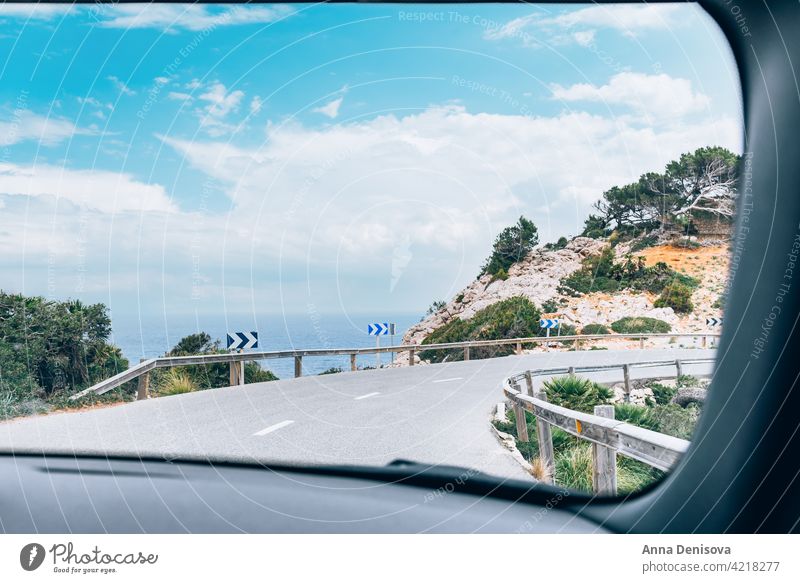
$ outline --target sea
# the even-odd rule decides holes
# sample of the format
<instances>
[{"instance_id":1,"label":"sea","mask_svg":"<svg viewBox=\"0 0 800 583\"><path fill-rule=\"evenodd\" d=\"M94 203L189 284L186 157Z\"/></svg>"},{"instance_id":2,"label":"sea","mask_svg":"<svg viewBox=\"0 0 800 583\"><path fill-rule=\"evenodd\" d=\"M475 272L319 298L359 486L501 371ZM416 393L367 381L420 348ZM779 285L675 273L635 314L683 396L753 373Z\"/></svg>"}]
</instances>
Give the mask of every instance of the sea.
<instances>
[{"instance_id":1,"label":"sea","mask_svg":"<svg viewBox=\"0 0 800 583\"><path fill-rule=\"evenodd\" d=\"M366 314L304 313L300 314L231 315L219 316L171 314L167 317L112 317L112 343L118 345L132 366L140 360L165 355L182 337L199 332L206 332L214 339L220 339L222 348L226 346L227 332L258 331L259 350L364 348L376 346L376 337L367 334L369 323L395 323L395 337L387 335L379 338L380 346L400 344L407 329L422 319L419 313L383 314L379 319ZM304 375L317 374L331 368L350 369L349 355L333 356L306 357L303 361ZM261 360L262 367L270 370L280 378L293 378L294 364L292 358ZM379 355L359 355L356 362L359 367L385 366L391 362L391 353Z\"/></svg>"}]
</instances>

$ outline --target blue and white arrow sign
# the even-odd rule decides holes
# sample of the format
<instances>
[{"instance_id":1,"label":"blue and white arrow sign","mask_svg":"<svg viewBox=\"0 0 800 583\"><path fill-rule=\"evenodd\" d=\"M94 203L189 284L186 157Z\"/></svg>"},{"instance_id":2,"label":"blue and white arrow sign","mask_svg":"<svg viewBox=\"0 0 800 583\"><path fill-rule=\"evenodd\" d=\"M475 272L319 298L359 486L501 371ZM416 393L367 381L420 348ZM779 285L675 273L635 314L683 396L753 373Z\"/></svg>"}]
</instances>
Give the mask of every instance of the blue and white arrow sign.
<instances>
[{"instance_id":1,"label":"blue and white arrow sign","mask_svg":"<svg viewBox=\"0 0 800 583\"><path fill-rule=\"evenodd\" d=\"M227 348L232 350L241 349L249 349L258 347L258 333L255 331L248 332L235 332L227 334Z\"/></svg>"},{"instance_id":2,"label":"blue and white arrow sign","mask_svg":"<svg viewBox=\"0 0 800 583\"><path fill-rule=\"evenodd\" d=\"M540 328L547 329L558 328L560 320L558 319L540 319Z\"/></svg>"},{"instance_id":3,"label":"blue and white arrow sign","mask_svg":"<svg viewBox=\"0 0 800 583\"><path fill-rule=\"evenodd\" d=\"M706 319L706 324L711 327L721 326L722 324L722 318L708 317Z\"/></svg>"},{"instance_id":4,"label":"blue and white arrow sign","mask_svg":"<svg viewBox=\"0 0 800 583\"><path fill-rule=\"evenodd\" d=\"M384 323L369 323L368 326L368 334L376 336L387 335L393 332L394 324Z\"/></svg>"}]
</instances>

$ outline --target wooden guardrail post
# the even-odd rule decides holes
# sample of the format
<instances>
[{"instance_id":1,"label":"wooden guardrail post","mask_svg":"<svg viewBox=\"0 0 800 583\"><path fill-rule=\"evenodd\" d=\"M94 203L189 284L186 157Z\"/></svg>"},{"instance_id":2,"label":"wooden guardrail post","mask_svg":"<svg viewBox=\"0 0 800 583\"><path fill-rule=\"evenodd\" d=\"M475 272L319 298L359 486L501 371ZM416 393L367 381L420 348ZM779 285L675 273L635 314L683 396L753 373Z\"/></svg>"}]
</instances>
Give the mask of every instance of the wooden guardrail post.
<instances>
[{"instance_id":1,"label":"wooden guardrail post","mask_svg":"<svg viewBox=\"0 0 800 583\"><path fill-rule=\"evenodd\" d=\"M149 395L150 373L146 371L144 374L140 375L138 379L137 392L137 400L144 400L148 399ZM145 358L141 358L139 362L144 362Z\"/></svg>"},{"instance_id":2,"label":"wooden guardrail post","mask_svg":"<svg viewBox=\"0 0 800 583\"><path fill-rule=\"evenodd\" d=\"M409 366L414 366L415 362L415 351L413 348L408 351L409 353Z\"/></svg>"},{"instance_id":3,"label":"wooden guardrail post","mask_svg":"<svg viewBox=\"0 0 800 583\"><path fill-rule=\"evenodd\" d=\"M351 371L357 371L356 353L353 354L350 354L350 367Z\"/></svg>"},{"instance_id":4,"label":"wooden guardrail post","mask_svg":"<svg viewBox=\"0 0 800 583\"><path fill-rule=\"evenodd\" d=\"M683 376L683 371L682 364L680 360L676 359L675 363L677 375L679 377Z\"/></svg>"},{"instance_id":5,"label":"wooden guardrail post","mask_svg":"<svg viewBox=\"0 0 800 583\"><path fill-rule=\"evenodd\" d=\"M537 416L536 421L537 439L540 459L545 468L546 475L549 476L549 483L554 483L555 476L553 444L550 424L538 417ZM536 397L538 399L547 402L547 397L545 391L540 389Z\"/></svg>"},{"instance_id":6,"label":"wooden guardrail post","mask_svg":"<svg viewBox=\"0 0 800 583\"><path fill-rule=\"evenodd\" d=\"M624 380L624 402L630 402L630 394L631 388L630 377L629 364L622 364Z\"/></svg>"},{"instance_id":7,"label":"wooden guardrail post","mask_svg":"<svg viewBox=\"0 0 800 583\"><path fill-rule=\"evenodd\" d=\"M302 356L296 355L294 358L294 375L296 379L302 376Z\"/></svg>"},{"instance_id":8,"label":"wooden guardrail post","mask_svg":"<svg viewBox=\"0 0 800 583\"><path fill-rule=\"evenodd\" d=\"M514 409L516 421L517 436L520 442L529 442L529 437L527 429L526 417L524 408L515 402L514 405Z\"/></svg>"},{"instance_id":9,"label":"wooden guardrail post","mask_svg":"<svg viewBox=\"0 0 800 583\"><path fill-rule=\"evenodd\" d=\"M470 350L469 346L465 346L467 347L464 347L464 361L469 361L470 359Z\"/></svg>"},{"instance_id":10,"label":"wooden guardrail post","mask_svg":"<svg viewBox=\"0 0 800 583\"><path fill-rule=\"evenodd\" d=\"M516 353L517 355L521 355L522 353L522 344L521 342L517 342L516 345Z\"/></svg>"},{"instance_id":11,"label":"wooden guardrail post","mask_svg":"<svg viewBox=\"0 0 800 583\"><path fill-rule=\"evenodd\" d=\"M702 348L707 348L707 336L703 336L702 339Z\"/></svg>"},{"instance_id":12,"label":"wooden guardrail post","mask_svg":"<svg viewBox=\"0 0 800 583\"><path fill-rule=\"evenodd\" d=\"M617 494L616 450L596 443L592 443L592 476L593 490L596 494L613 495ZM594 407L594 415L601 417L613 419L615 415L613 405L598 405Z\"/></svg>"},{"instance_id":13,"label":"wooden guardrail post","mask_svg":"<svg viewBox=\"0 0 800 583\"><path fill-rule=\"evenodd\" d=\"M572 376L573 375L575 375L575 368L574 366L570 366L569 368L568 366L568 374Z\"/></svg>"},{"instance_id":14,"label":"wooden guardrail post","mask_svg":"<svg viewBox=\"0 0 800 583\"><path fill-rule=\"evenodd\" d=\"M645 339L644 337L640 337L639 346L642 351L644 348L644 343Z\"/></svg>"},{"instance_id":15,"label":"wooden guardrail post","mask_svg":"<svg viewBox=\"0 0 800 583\"><path fill-rule=\"evenodd\" d=\"M534 396L533 385L532 374L530 370L525 372L525 377L527 392L528 396L532 397Z\"/></svg>"}]
</instances>

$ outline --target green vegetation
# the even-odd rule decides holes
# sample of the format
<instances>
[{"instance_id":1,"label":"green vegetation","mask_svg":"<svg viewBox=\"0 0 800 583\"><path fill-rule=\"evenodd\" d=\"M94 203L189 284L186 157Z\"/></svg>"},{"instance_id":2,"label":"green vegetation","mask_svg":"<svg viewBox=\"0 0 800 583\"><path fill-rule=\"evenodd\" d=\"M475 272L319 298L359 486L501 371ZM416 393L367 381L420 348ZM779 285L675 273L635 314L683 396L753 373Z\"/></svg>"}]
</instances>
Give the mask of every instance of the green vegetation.
<instances>
[{"instance_id":1,"label":"green vegetation","mask_svg":"<svg viewBox=\"0 0 800 583\"><path fill-rule=\"evenodd\" d=\"M491 256L487 259L482 268L479 277L486 274L498 279L507 279L509 268L528 254L538 242L538 230L534 223L521 215L516 225L505 228L495 239Z\"/></svg>"},{"instance_id":2,"label":"green vegetation","mask_svg":"<svg viewBox=\"0 0 800 583\"><path fill-rule=\"evenodd\" d=\"M613 331L619 334L635 334L658 333L667 333L671 331L671 325L667 322L653 318L647 317L626 317L612 323L611 327Z\"/></svg>"},{"instance_id":3,"label":"green vegetation","mask_svg":"<svg viewBox=\"0 0 800 583\"><path fill-rule=\"evenodd\" d=\"M558 250L563 249L568 245L569 241L566 237L562 236L554 243L548 243L543 246L543 249L549 251L554 251Z\"/></svg>"},{"instance_id":4,"label":"green vegetation","mask_svg":"<svg viewBox=\"0 0 800 583\"><path fill-rule=\"evenodd\" d=\"M670 403L663 393L656 401L645 406L619 403L614 405L616 419L657 432L685 439L690 439L700 413L699 407L693 403L685 408ZM588 492L592 491L592 468L591 445L556 427L552 427L555 473L555 480L558 485ZM595 405L607 403L611 396L610 390L587 379L572 375L549 380L544 385L549 401L576 411L592 412ZM664 473L643 463L618 455L617 460L618 493L625 494L640 490L662 478ZM530 442L516 442L520 452L536 469L541 467L539 456L535 417L526 411L526 424ZM510 408L507 412L506 421L493 423L498 430L517 436L514 409ZM666 388L655 381L647 385L655 391L657 387ZM683 382L699 382L692 377Z\"/></svg>"},{"instance_id":5,"label":"green vegetation","mask_svg":"<svg viewBox=\"0 0 800 583\"><path fill-rule=\"evenodd\" d=\"M343 369L340 367L331 367L319 373L319 375L325 375L342 373Z\"/></svg>"},{"instance_id":6,"label":"green vegetation","mask_svg":"<svg viewBox=\"0 0 800 583\"><path fill-rule=\"evenodd\" d=\"M611 330L607 326L597 323L591 323L585 325L581 330L581 334L586 335L591 335L610 334Z\"/></svg>"},{"instance_id":7,"label":"green vegetation","mask_svg":"<svg viewBox=\"0 0 800 583\"><path fill-rule=\"evenodd\" d=\"M584 236L600 238L614 231L627 240L655 229L679 230L687 234L697 232L694 221L712 215L731 222L737 194L737 174L741 158L724 148L714 146L700 148L668 163L663 172L651 172L641 175L637 182L622 186L615 186L605 192L595 206L599 214L590 216L585 223Z\"/></svg>"},{"instance_id":8,"label":"green vegetation","mask_svg":"<svg viewBox=\"0 0 800 583\"><path fill-rule=\"evenodd\" d=\"M675 281L665 287L661 294L655 301L653 305L657 308L668 307L672 308L676 313L687 314L692 312L694 308L691 297L694 289L678 281Z\"/></svg>"},{"instance_id":9,"label":"green vegetation","mask_svg":"<svg viewBox=\"0 0 800 583\"><path fill-rule=\"evenodd\" d=\"M168 396L197 391L197 387L188 372L184 370L176 368L172 368L166 370L163 374L159 375L158 383L155 387L155 391L158 396Z\"/></svg>"},{"instance_id":10,"label":"green vegetation","mask_svg":"<svg viewBox=\"0 0 800 583\"><path fill-rule=\"evenodd\" d=\"M560 291L571 296L594 292L614 292L624 289L661 293L667 288L680 284L693 290L699 282L693 278L679 273L669 267L666 263L660 262L651 267L646 266L644 258L627 255L622 262L616 262L614 251L608 246L598 255L588 257L583 262L582 267L562 280Z\"/></svg>"},{"instance_id":11,"label":"green vegetation","mask_svg":"<svg viewBox=\"0 0 800 583\"><path fill-rule=\"evenodd\" d=\"M426 316L432 315L438 312L446 306L446 302L443 300L438 300L433 302L428 308L426 312ZM461 297L463 298L463 294Z\"/></svg>"},{"instance_id":12,"label":"green vegetation","mask_svg":"<svg viewBox=\"0 0 800 583\"><path fill-rule=\"evenodd\" d=\"M455 318L426 337L422 344L429 344L478 340L491 340L509 338L538 336L542 330L539 326L540 312L526 297L514 297L493 304L477 312L472 318L465 320ZM433 362L453 361L463 359L463 349L427 351L420 352L420 358ZM514 346L506 346L472 348L470 358L485 358L512 354Z\"/></svg>"},{"instance_id":13,"label":"green vegetation","mask_svg":"<svg viewBox=\"0 0 800 583\"><path fill-rule=\"evenodd\" d=\"M582 377L573 375L550 378L542 384L549 402L572 410L592 413L594 405L605 404L613 397L613 393L609 388Z\"/></svg>"},{"instance_id":14,"label":"green vegetation","mask_svg":"<svg viewBox=\"0 0 800 583\"><path fill-rule=\"evenodd\" d=\"M85 304L77 300L55 301L0 291L0 419L39 413L66 406L77 407L123 399L128 386L101 396L91 396L76 402L67 401L69 396L99 381L128 368L128 362L117 347L107 342L111 332L111 323L104 304Z\"/></svg>"},{"instance_id":15,"label":"green vegetation","mask_svg":"<svg viewBox=\"0 0 800 583\"><path fill-rule=\"evenodd\" d=\"M221 387L230 386L230 363L212 363L214 364L194 365L181 367L180 372L188 378L195 390L204 390ZM222 349L220 340L212 340L210 335L204 332L200 332L183 337L165 356L180 356L204 354L221 354L228 352ZM271 371L263 369L258 362L244 362L244 368L246 383L252 383L273 381L278 379ZM151 381L155 387L160 387L164 376L168 374L165 369L157 369L151 373Z\"/></svg>"},{"instance_id":16,"label":"green vegetation","mask_svg":"<svg viewBox=\"0 0 800 583\"><path fill-rule=\"evenodd\" d=\"M542 303L542 312L547 313L553 313L558 311L559 307L558 303L555 299L551 299Z\"/></svg>"}]
</instances>

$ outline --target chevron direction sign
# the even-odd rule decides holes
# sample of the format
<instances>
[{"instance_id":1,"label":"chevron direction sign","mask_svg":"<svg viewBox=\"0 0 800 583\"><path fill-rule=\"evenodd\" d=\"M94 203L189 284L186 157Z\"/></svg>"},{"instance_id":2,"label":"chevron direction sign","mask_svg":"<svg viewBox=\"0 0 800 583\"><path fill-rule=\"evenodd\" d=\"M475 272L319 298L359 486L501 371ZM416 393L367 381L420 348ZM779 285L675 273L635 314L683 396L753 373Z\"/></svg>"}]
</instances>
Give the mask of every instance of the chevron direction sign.
<instances>
[{"instance_id":1,"label":"chevron direction sign","mask_svg":"<svg viewBox=\"0 0 800 583\"><path fill-rule=\"evenodd\" d=\"M557 319L540 319L540 327L544 329L549 329L558 328L560 320L556 318Z\"/></svg>"},{"instance_id":2,"label":"chevron direction sign","mask_svg":"<svg viewBox=\"0 0 800 583\"><path fill-rule=\"evenodd\" d=\"M387 335L391 334L394 335L395 329L395 323L372 323L368 325L368 334L376 336Z\"/></svg>"},{"instance_id":3,"label":"chevron direction sign","mask_svg":"<svg viewBox=\"0 0 800 583\"><path fill-rule=\"evenodd\" d=\"M706 324L711 327L721 326L722 324L722 318L707 317L706 320Z\"/></svg>"},{"instance_id":4,"label":"chevron direction sign","mask_svg":"<svg viewBox=\"0 0 800 583\"><path fill-rule=\"evenodd\" d=\"M227 348L231 350L258 348L258 332L254 331L248 332L244 332L235 332L227 334Z\"/></svg>"}]
</instances>

